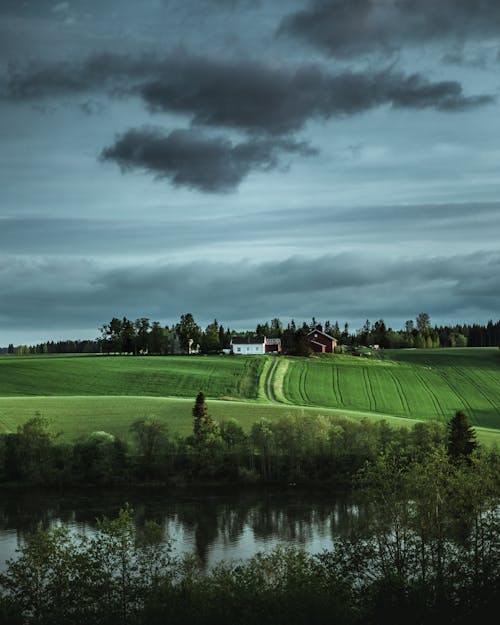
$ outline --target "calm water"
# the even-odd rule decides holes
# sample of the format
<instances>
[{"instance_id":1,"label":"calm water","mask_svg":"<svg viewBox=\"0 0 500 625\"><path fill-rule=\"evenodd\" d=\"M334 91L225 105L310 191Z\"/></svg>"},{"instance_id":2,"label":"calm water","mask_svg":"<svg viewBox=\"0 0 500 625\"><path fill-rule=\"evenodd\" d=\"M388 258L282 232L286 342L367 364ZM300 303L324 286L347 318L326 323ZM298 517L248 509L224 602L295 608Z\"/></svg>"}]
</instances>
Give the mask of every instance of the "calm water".
<instances>
[{"instance_id":1,"label":"calm water","mask_svg":"<svg viewBox=\"0 0 500 625\"><path fill-rule=\"evenodd\" d=\"M206 489L171 492L153 489L111 491L67 492L63 495L43 492L6 493L0 491L0 570L5 568L5 561L15 556L16 550L39 524L47 528L64 522L74 532L91 534L95 527L95 519L104 516L114 517L126 501L133 507L138 527L148 519L160 522L165 532L173 541L174 554L196 553L207 568L222 560L231 560L249 557L260 551L269 551L278 544L301 547L314 553L331 548L333 536L345 533L366 514L363 506L356 505L349 496L327 491L306 492L291 488L285 491L266 490Z\"/></svg>"}]
</instances>

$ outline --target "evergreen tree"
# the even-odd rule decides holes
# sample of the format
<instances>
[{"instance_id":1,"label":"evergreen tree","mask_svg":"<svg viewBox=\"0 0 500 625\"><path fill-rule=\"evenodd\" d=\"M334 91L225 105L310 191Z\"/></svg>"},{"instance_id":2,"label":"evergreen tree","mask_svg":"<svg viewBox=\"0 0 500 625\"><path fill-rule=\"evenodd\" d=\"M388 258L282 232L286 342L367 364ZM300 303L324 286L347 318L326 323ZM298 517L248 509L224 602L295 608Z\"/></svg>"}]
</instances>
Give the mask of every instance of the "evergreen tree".
<instances>
[{"instance_id":1,"label":"evergreen tree","mask_svg":"<svg viewBox=\"0 0 500 625\"><path fill-rule=\"evenodd\" d=\"M217 442L220 436L219 424L209 415L205 400L204 393L200 391L197 396L192 412L194 420L193 427L195 446L200 449L208 447Z\"/></svg>"},{"instance_id":2,"label":"evergreen tree","mask_svg":"<svg viewBox=\"0 0 500 625\"><path fill-rule=\"evenodd\" d=\"M448 455L455 460L466 458L472 453L477 446L475 439L475 432L468 422L468 418L463 411L458 410L448 424Z\"/></svg>"}]
</instances>

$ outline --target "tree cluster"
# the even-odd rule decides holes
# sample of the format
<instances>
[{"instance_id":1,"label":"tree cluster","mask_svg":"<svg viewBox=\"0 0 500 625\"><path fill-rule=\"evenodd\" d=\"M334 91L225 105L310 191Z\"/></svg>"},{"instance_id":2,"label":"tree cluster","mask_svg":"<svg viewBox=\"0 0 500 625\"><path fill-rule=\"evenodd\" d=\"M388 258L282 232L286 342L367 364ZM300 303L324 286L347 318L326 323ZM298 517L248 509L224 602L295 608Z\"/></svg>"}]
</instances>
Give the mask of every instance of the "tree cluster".
<instances>
[{"instance_id":1,"label":"tree cluster","mask_svg":"<svg viewBox=\"0 0 500 625\"><path fill-rule=\"evenodd\" d=\"M102 326L100 343L103 353L148 354L184 354L201 352L206 353L217 353L224 349L229 348L232 335L230 330L226 329L215 320L206 327L204 332L194 319L191 313L181 315L179 322L171 326L163 326L157 321L152 322L147 318L142 318L131 321L125 317L121 319L114 317L109 323Z\"/></svg>"},{"instance_id":2,"label":"tree cluster","mask_svg":"<svg viewBox=\"0 0 500 625\"><path fill-rule=\"evenodd\" d=\"M390 448L395 450L411 464L433 449L446 450L452 460L459 463L477 448L473 430L460 410L446 427L438 422L417 423L411 428L391 428L385 421L357 420L332 416L291 414L272 421L262 417L246 432L235 418L218 422L209 414L204 395L200 391L193 408L193 434L187 437L172 436L164 422L152 417L139 418L130 427L132 447L110 432L94 432L70 444L61 443L58 436L50 433L47 421L38 415L29 420L15 432L0 435L0 482L36 485L106 485L144 481L211 480L245 482L307 482L324 481L343 486L351 486L354 475L362 466Z\"/></svg>"}]
</instances>

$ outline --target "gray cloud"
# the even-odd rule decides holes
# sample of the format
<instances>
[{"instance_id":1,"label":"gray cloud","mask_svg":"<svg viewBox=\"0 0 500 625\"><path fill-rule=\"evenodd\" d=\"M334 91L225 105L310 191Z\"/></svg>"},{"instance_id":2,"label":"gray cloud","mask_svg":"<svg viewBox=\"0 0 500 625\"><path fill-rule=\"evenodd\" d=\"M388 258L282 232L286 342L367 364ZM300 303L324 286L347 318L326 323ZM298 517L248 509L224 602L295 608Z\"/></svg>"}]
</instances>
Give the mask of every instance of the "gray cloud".
<instances>
[{"instance_id":1,"label":"gray cloud","mask_svg":"<svg viewBox=\"0 0 500 625\"><path fill-rule=\"evenodd\" d=\"M294 69L270 66L260 62L215 60L179 53L162 59L150 55L137 58L111 54L94 55L80 64L68 63L12 69L4 90L7 98L36 100L48 96L59 96L103 89L122 96L138 93L153 111L175 112L187 115L197 124L241 129L251 133L283 134L300 129L311 118L327 119L333 116L353 115L386 104L394 107L416 109L432 108L442 111L461 111L493 102L495 97L486 94L467 96L458 81L430 81L419 73L407 74L390 70L331 73L325 71L318 65L304 65Z\"/></svg>"},{"instance_id":2,"label":"gray cloud","mask_svg":"<svg viewBox=\"0 0 500 625\"><path fill-rule=\"evenodd\" d=\"M195 123L241 128L251 131L263 131L276 134L299 129L309 119L315 117L325 119L330 117L356 114L384 104L413 109L434 108L442 111L461 110L485 104L494 100L490 95L465 96L459 82L451 81L431 82L418 73L409 75L388 70L376 72L357 72L347 71L337 74L326 73L317 65L302 66L297 69L275 68L256 62L223 62L185 56L177 61L179 67L140 87L141 95L153 110L176 111L192 115Z\"/></svg>"},{"instance_id":3,"label":"gray cloud","mask_svg":"<svg viewBox=\"0 0 500 625\"><path fill-rule=\"evenodd\" d=\"M382 318L397 327L423 309L427 310L435 322L455 322L485 320L498 314L500 295L495 285L500 269L500 251L426 258L410 257L375 258L369 253L347 253L310 258L294 256L281 261L264 262L195 262L180 264L160 262L110 269L104 269L94 262L63 259L41 259L29 261L8 257L0 258L0 289L10 295L0 301L0 319L4 327L29 329L38 327L51 328L96 328L113 315L144 316L164 321L174 321L182 312L191 311L203 324L215 316L223 322L238 327L277 315L284 319L317 317L347 319L352 325L360 323L366 318ZM249 286L257 286L248 298Z\"/></svg>"},{"instance_id":4,"label":"gray cloud","mask_svg":"<svg viewBox=\"0 0 500 625\"><path fill-rule=\"evenodd\" d=\"M70 95L101 90L107 90L113 93L121 93L135 82L139 82L148 76L153 76L162 70L163 65L157 57L147 54L135 57L110 53L98 53L90 56L81 62L71 60L53 63L33 61L28 64L22 64L10 63L7 69L7 79L3 88L4 96L16 100L29 100L52 96Z\"/></svg>"},{"instance_id":5,"label":"gray cloud","mask_svg":"<svg viewBox=\"0 0 500 625\"><path fill-rule=\"evenodd\" d=\"M255 140L234 144L221 137L208 137L196 130L178 129L166 135L160 129L144 127L139 129L132 129L116 139L115 143L102 151L101 159L117 162L124 171L137 168L153 173L159 178L168 178L175 186L184 186L207 192L225 192L233 190L253 170L268 170L277 168L279 154L284 152L310 155L315 152L304 143L295 142L290 140Z\"/></svg>"},{"instance_id":6,"label":"gray cloud","mask_svg":"<svg viewBox=\"0 0 500 625\"><path fill-rule=\"evenodd\" d=\"M489 37L497 37L500 33L500 5L497 0L482 0L478 2L462 0L310 0L308 8L295 12L283 19L277 33L295 36L338 57L344 57L376 51L391 52L407 44L418 44L450 38L461 40Z\"/></svg>"},{"instance_id":7,"label":"gray cloud","mask_svg":"<svg viewBox=\"0 0 500 625\"><path fill-rule=\"evenodd\" d=\"M244 245L272 247L292 246L300 252L316 250L318 245L353 246L353 232L359 248L374 241L382 242L385 250L392 244L410 246L423 241L447 250L455 248L458 241L469 250L483 247L492 231L500 230L500 203L473 203L456 204L389 206L373 206L348 210L329 207L306 207L302 209L265 211L231 216L231 230L227 229L227 216L206 211L196 218L189 214L170 215L166 218L142 221L138 218L110 219L38 217L34 216L0 218L0 244L4 253L21 254L67 254L71 256L86 254L105 256L121 256L124 248L138 255L158 255L169 249L170 253L200 250L205 246L226 247L227 254L232 254ZM467 231L467 242L461 242L463 231ZM320 224L321 228L311 228L311 224Z\"/></svg>"}]
</instances>

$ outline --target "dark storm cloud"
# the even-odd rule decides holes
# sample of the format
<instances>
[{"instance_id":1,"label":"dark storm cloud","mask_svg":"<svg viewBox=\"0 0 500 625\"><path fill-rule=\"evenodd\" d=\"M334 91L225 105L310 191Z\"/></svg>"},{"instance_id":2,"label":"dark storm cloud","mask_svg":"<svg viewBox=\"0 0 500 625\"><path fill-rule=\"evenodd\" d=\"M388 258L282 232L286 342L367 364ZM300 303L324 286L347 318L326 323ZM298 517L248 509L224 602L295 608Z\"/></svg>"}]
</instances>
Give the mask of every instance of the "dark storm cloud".
<instances>
[{"instance_id":1,"label":"dark storm cloud","mask_svg":"<svg viewBox=\"0 0 500 625\"><path fill-rule=\"evenodd\" d=\"M332 116L352 115L385 104L408 108L435 108L439 110L462 110L491 102L493 98L487 95L466 97L459 82L453 81L430 82L420 74L409 75L394 71L326 73L317 65L302 66L297 69L275 68L257 62L222 62L186 56L177 61L177 70L165 74L141 87L141 95L154 110L175 111L192 115L196 123L241 128L251 131L263 131L277 134L299 129L308 119L316 117L326 119Z\"/></svg>"},{"instance_id":2,"label":"dark storm cloud","mask_svg":"<svg viewBox=\"0 0 500 625\"><path fill-rule=\"evenodd\" d=\"M197 262L178 264L160 262L108 270L87 261L60 259L21 260L9 257L0 258L0 289L10 295L0 300L0 320L6 327L27 329L41 327L76 328L96 328L114 315L145 316L158 320L175 319L183 312L192 311L198 320L208 321L215 316L234 325L239 320L255 320L273 316L307 318L311 316L346 319L383 318L398 326L421 310L427 310L433 319L454 322L483 319L498 315L500 295L496 286L500 268L500 252L424 258L380 257L358 253L320 256L316 258L292 257L282 261L264 262Z\"/></svg>"},{"instance_id":3,"label":"dark storm cloud","mask_svg":"<svg viewBox=\"0 0 500 625\"><path fill-rule=\"evenodd\" d=\"M261 62L206 59L181 52L160 60L152 55L139 58L109 54L96 55L79 64L68 63L12 69L4 90L7 97L14 99L38 100L44 97L103 90L123 96L138 93L153 111L175 112L187 115L197 124L241 129L251 133L281 134L300 129L309 119L353 115L386 104L401 108L419 109L432 108L442 111L461 111L493 102L494 97L486 94L469 96L464 94L461 84L456 81L430 81L419 73L407 74L390 70L356 72L350 70L335 74L324 71L319 65L305 65L294 69L270 66Z\"/></svg>"},{"instance_id":4,"label":"dark storm cloud","mask_svg":"<svg viewBox=\"0 0 500 625\"><path fill-rule=\"evenodd\" d=\"M285 17L277 33L295 36L338 57L344 57L376 51L391 52L407 44L420 44L431 41L440 41L447 37L459 40L474 39L492 36L497 37L500 33L500 3L496 0L480 0L476 2L468 0L311 0L308 7Z\"/></svg>"},{"instance_id":5,"label":"dark storm cloud","mask_svg":"<svg viewBox=\"0 0 500 625\"><path fill-rule=\"evenodd\" d=\"M193 129L177 129L166 135L160 129L144 127L139 129L131 129L117 139L115 143L102 151L101 157L104 161L108 160L117 162L123 170L140 169L153 173L159 178L168 178L175 186L184 186L207 192L226 192L235 189L252 170L271 170L278 166L280 153L298 153L302 155L310 155L315 152L304 143L287 140L255 140L234 144L221 137L209 137Z\"/></svg>"}]
</instances>

